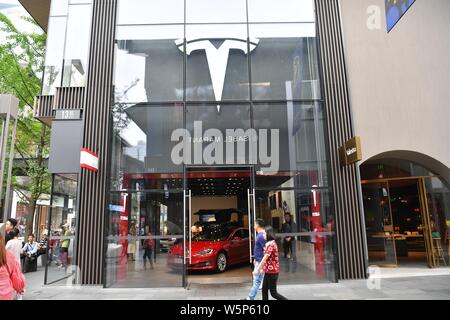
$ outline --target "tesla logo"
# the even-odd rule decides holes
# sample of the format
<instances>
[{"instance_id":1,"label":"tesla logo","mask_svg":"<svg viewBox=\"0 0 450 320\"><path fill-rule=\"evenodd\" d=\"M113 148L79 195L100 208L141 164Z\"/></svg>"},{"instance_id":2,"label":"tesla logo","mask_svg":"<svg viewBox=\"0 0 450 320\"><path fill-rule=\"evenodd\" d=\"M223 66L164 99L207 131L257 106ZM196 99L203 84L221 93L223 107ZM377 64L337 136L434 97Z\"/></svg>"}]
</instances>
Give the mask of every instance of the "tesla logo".
<instances>
[{"instance_id":1,"label":"tesla logo","mask_svg":"<svg viewBox=\"0 0 450 320\"><path fill-rule=\"evenodd\" d=\"M198 39L196 40L188 41L186 44L186 54L189 55L195 51L204 50L207 58L214 93L216 101L221 101L222 97L226 73L229 54L232 49L241 51L247 54L255 49L259 42L258 38L252 41L248 47L246 39L225 39L221 45L217 48L209 39ZM183 40L179 38L176 42L177 47L182 51L184 51ZM217 106L219 112L221 107Z\"/></svg>"}]
</instances>

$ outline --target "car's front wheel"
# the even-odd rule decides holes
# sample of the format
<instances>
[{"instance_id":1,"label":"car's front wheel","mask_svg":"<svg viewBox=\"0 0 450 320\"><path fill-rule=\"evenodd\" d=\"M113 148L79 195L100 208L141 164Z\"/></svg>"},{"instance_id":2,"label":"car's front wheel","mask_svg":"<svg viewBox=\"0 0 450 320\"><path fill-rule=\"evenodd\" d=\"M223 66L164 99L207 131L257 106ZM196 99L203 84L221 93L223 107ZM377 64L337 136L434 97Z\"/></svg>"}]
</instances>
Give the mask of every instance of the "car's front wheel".
<instances>
[{"instance_id":1,"label":"car's front wheel","mask_svg":"<svg viewBox=\"0 0 450 320\"><path fill-rule=\"evenodd\" d=\"M217 271L219 272L223 272L226 270L227 266L227 257L225 253L224 252L220 252L217 257Z\"/></svg>"}]
</instances>

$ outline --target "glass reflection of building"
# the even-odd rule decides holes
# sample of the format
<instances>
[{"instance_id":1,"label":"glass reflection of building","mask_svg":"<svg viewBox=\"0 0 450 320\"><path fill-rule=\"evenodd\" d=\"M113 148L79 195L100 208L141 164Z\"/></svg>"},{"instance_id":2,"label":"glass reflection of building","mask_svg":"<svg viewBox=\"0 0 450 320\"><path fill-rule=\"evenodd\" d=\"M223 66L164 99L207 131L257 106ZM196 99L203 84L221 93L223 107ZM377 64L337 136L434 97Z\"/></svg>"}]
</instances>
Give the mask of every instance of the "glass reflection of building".
<instances>
[{"instance_id":1,"label":"glass reflection of building","mask_svg":"<svg viewBox=\"0 0 450 320\"><path fill-rule=\"evenodd\" d=\"M255 203L248 206L246 189L238 198L240 209L251 210L256 218L262 218L276 229L281 251L284 243L283 229L284 213L292 213L294 241L292 259L282 263L283 271L279 278L282 283L298 283L336 280L335 230L325 110L319 67L316 15L313 0L286 0L275 2L267 0L234 0L225 2L206 0L118 0L114 28L105 33L114 34L114 55L108 59L113 75L113 96L109 107L111 119L108 161L108 182L104 188L107 198L102 236L103 284L107 286L143 287L178 286L186 284L186 269L173 270L163 267L171 247L180 243L187 244L186 195L190 188L199 189L189 174L190 167L227 168L238 167L248 169L250 174L245 177ZM97 74L88 80L89 71L99 66L87 63L97 53L92 51L94 20L101 13L96 11L96 2L91 0L52 1L49 22L47 51L43 76L42 99L52 97L56 109L80 109L80 120L85 121L86 105L92 94L103 89L89 87L88 81L97 82ZM79 199L83 177L76 171L54 173L50 228L57 247L64 241L70 240L69 264L74 268L60 272L53 267L61 261L59 253L51 257L54 264L48 266L46 284L63 279L76 273L77 253L85 254L84 243L77 248L82 230L92 232L92 225L79 226L78 205L81 209L86 203ZM145 240L154 240L153 258L159 271L142 276L142 252ZM59 190L57 184L70 184L73 190ZM209 139L220 139L213 150ZM63 119L55 119L61 127ZM203 142L194 141L199 135ZM72 94L80 95L71 100Z\"/></svg>"},{"instance_id":2,"label":"glass reflection of building","mask_svg":"<svg viewBox=\"0 0 450 320\"><path fill-rule=\"evenodd\" d=\"M129 226L135 223L140 231L148 227L154 235L162 238L172 236L180 242L183 237L183 191L187 185L185 165L173 163L172 150L181 141L172 139L172 132L184 127L190 138L194 137L196 123L201 122L203 137L209 138L207 131L225 138L228 130L267 130L267 155L276 155L278 164L273 170L261 160L259 150L255 150L258 159L251 158L251 144L246 142L244 155L235 149L231 162L227 162L227 145L223 144L221 152L225 156L216 158L217 162L207 163L203 157L196 159L196 143L186 143L184 151L190 148L189 157L183 164L205 166L254 165L254 187L256 191L258 217L265 219L269 223L275 222L280 233L283 217L279 218L281 206L270 207L270 197L284 198L298 226L296 241L303 250L313 250L312 254L299 257L298 270L309 269L312 281L335 281L332 213L330 191L328 187L328 159L325 141L324 115L319 78L315 20L313 1L283 1L283 6L267 1L248 1L248 19L245 0L236 0L228 3L202 1L176 1L168 5L160 1L119 1L116 31L115 56L115 103L112 107L113 131L112 165L108 241L109 258L120 254L129 239ZM132 273L125 272L120 276L121 262L107 264L107 285L132 286ZM286 276L280 276L283 282L295 283L309 277L296 273L297 263L286 265ZM167 271L164 285L180 285L181 275ZM148 286L158 286L161 281L153 277L146 280ZM279 130L279 141L272 140L272 130ZM209 143L203 143L201 151L205 151Z\"/></svg>"}]
</instances>

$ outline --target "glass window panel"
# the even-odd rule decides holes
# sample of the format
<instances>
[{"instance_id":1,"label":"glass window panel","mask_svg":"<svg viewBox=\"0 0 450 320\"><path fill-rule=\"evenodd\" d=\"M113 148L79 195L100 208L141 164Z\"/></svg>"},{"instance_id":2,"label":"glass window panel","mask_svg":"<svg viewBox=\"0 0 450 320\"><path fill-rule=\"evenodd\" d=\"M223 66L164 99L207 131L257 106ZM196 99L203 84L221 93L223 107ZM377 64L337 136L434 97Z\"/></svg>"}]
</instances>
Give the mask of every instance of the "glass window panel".
<instances>
[{"instance_id":1,"label":"glass window panel","mask_svg":"<svg viewBox=\"0 0 450 320\"><path fill-rule=\"evenodd\" d=\"M450 192L448 187L444 181L437 177L425 179L428 205L429 210L432 235L434 239L434 247L440 246L443 251L445 261L448 263L450 256L450 240L449 236L450 232ZM444 261L439 260L439 264Z\"/></svg>"},{"instance_id":2,"label":"glass window panel","mask_svg":"<svg viewBox=\"0 0 450 320\"><path fill-rule=\"evenodd\" d=\"M45 63L43 83L42 94L45 95L51 95L55 93L55 88L61 85L62 69L66 27L67 17L51 17L49 20L49 24L47 41Z\"/></svg>"},{"instance_id":3,"label":"glass window panel","mask_svg":"<svg viewBox=\"0 0 450 320\"><path fill-rule=\"evenodd\" d=\"M394 224L391 210L389 202L389 188L386 182L381 183L363 184L362 189L364 210L369 262L372 264L385 265L397 265L397 260L394 236Z\"/></svg>"},{"instance_id":4,"label":"glass window panel","mask_svg":"<svg viewBox=\"0 0 450 320\"><path fill-rule=\"evenodd\" d=\"M277 237L276 241L278 246L280 261L280 267L279 282L286 284L324 282L331 281L336 281L335 266L335 249L334 245L335 229L335 223L330 193L327 189L312 189L307 191L289 190L282 190L275 188L271 190L256 190L255 200L257 217L263 219L266 224L273 227Z\"/></svg>"},{"instance_id":5,"label":"glass window panel","mask_svg":"<svg viewBox=\"0 0 450 320\"><path fill-rule=\"evenodd\" d=\"M187 75L186 94L187 100L196 101L248 100L249 96L247 29L246 25L241 25L189 25L186 27L187 55Z\"/></svg>"},{"instance_id":6,"label":"glass window panel","mask_svg":"<svg viewBox=\"0 0 450 320\"><path fill-rule=\"evenodd\" d=\"M68 0L53 0L51 1L50 16L62 16L67 15L68 11Z\"/></svg>"},{"instance_id":7,"label":"glass window panel","mask_svg":"<svg viewBox=\"0 0 450 320\"><path fill-rule=\"evenodd\" d=\"M249 164L251 160L251 153L252 151L250 141L251 137L250 107L248 104L238 104L208 105L188 105L186 109L186 128L190 135L190 139L188 139L188 146L191 150L191 155L186 164L201 165L227 165Z\"/></svg>"},{"instance_id":8,"label":"glass window panel","mask_svg":"<svg viewBox=\"0 0 450 320\"><path fill-rule=\"evenodd\" d=\"M71 285L75 279L76 266L74 265L75 257L76 230L78 214L77 205L77 175L54 175L53 182L53 189L50 218L47 258L46 270L47 276L47 284L62 280L64 279L68 285Z\"/></svg>"},{"instance_id":9,"label":"glass window panel","mask_svg":"<svg viewBox=\"0 0 450 320\"><path fill-rule=\"evenodd\" d=\"M165 179L179 179L183 169L182 165L172 161L171 155L172 149L178 142L171 139L174 131L183 127L183 106L156 106L125 104L115 104L113 108L113 127L112 178L112 190L137 189L165 189L164 184L168 183ZM179 180L169 181L176 184L176 188L181 187Z\"/></svg>"},{"instance_id":10,"label":"glass window panel","mask_svg":"<svg viewBox=\"0 0 450 320\"><path fill-rule=\"evenodd\" d=\"M117 24L151 24L174 23L184 23L184 0L118 0L118 9Z\"/></svg>"},{"instance_id":11,"label":"glass window panel","mask_svg":"<svg viewBox=\"0 0 450 320\"><path fill-rule=\"evenodd\" d=\"M327 186L329 180L327 167L328 163L325 141L324 117L321 104L305 103L294 103L288 102L284 104L257 104L253 106L254 127L259 136L258 143L258 160L256 182L256 187L271 187L306 188Z\"/></svg>"},{"instance_id":12,"label":"glass window panel","mask_svg":"<svg viewBox=\"0 0 450 320\"><path fill-rule=\"evenodd\" d=\"M92 4L93 0L70 0L69 3L72 4Z\"/></svg>"},{"instance_id":13,"label":"glass window panel","mask_svg":"<svg viewBox=\"0 0 450 320\"><path fill-rule=\"evenodd\" d=\"M271 0L248 0L248 8L249 22L310 22L315 21L314 0L279 0L275 1Z\"/></svg>"},{"instance_id":14,"label":"glass window panel","mask_svg":"<svg viewBox=\"0 0 450 320\"><path fill-rule=\"evenodd\" d=\"M69 9L67 28L66 44L64 62L63 86L67 87L74 86L85 86L87 73L88 63L89 42L90 38L91 15L92 7L91 5L71 5Z\"/></svg>"},{"instance_id":15,"label":"glass window panel","mask_svg":"<svg viewBox=\"0 0 450 320\"><path fill-rule=\"evenodd\" d=\"M107 245L105 270L106 274L106 286L111 287L178 287L182 286L183 262L183 192L146 192L126 193L110 193L111 204L109 208L107 220Z\"/></svg>"},{"instance_id":16,"label":"glass window panel","mask_svg":"<svg viewBox=\"0 0 450 320\"><path fill-rule=\"evenodd\" d=\"M120 102L176 101L183 100L183 45L184 30L183 26L142 26L122 27L118 26L117 33L115 71L115 101Z\"/></svg>"},{"instance_id":17,"label":"glass window panel","mask_svg":"<svg viewBox=\"0 0 450 320\"><path fill-rule=\"evenodd\" d=\"M246 0L229 0L225 1L219 0L186 0L186 23L206 23L239 22L243 23L247 22L246 9Z\"/></svg>"},{"instance_id":18,"label":"glass window panel","mask_svg":"<svg viewBox=\"0 0 450 320\"><path fill-rule=\"evenodd\" d=\"M318 73L318 64L314 24L258 24L249 26L250 41L259 43L251 55L252 87L253 100L281 100L304 99L320 99L320 85Z\"/></svg>"},{"instance_id":19,"label":"glass window panel","mask_svg":"<svg viewBox=\"0 0 450 320\"><path fill-rule=\"evenodd\" d=\"M360 165L361 176L362 180L382 179L397 178L420 176L434 176L434 174L427 169L420 165L409 161L397 159L379 159L375 160L369 160Z\"/></svg>"}]
</instances>

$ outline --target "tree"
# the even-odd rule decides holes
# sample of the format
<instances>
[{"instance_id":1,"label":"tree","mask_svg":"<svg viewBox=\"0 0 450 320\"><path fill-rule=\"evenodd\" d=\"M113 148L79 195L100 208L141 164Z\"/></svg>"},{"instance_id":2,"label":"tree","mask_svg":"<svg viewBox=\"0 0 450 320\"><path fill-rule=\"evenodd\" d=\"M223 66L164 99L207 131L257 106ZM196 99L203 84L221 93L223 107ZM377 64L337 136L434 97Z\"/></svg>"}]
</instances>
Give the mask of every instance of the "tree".
<instances>
[{"instance_id":1,"label":"tree","mask_svg":"<svg viewBox=\"0 0 450 320\"><path fill-rule=\"evenodd\" d=\"M12 182L12 187L28 205L29 216L27 220L26 231L27 235L33 232L34 215L38 199L44 194L50 194L51 179L45 164L49 154L50 128L33 118L33 110L34 100L40 93L41 84L40 75L43 71L46 40L46 34L20 32L5 15L0 13L0 30L5 36L6 41L0 44L0 93L11 94L19 99L19 111L15 147L14 175ZM21 17L26 21L37 26L36 22L28 17ZM25 179L17 179L17 176L25 176Z\"/></svg>"}]
</instances>

